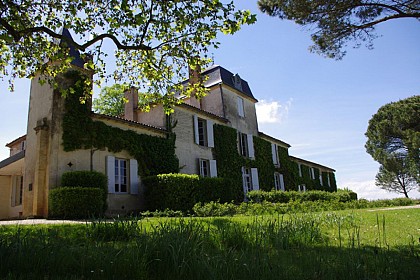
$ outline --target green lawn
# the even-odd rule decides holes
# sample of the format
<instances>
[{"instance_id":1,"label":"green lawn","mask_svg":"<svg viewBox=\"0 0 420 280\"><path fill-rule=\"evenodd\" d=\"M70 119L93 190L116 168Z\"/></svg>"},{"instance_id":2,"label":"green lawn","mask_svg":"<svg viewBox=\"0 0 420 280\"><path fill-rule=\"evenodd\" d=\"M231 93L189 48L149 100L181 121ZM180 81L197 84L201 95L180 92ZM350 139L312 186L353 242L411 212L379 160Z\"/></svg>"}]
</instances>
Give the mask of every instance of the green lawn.
<instances>
[{"instance_id":1,"label":"green lawn","mask_svg":"<svg viewBox=\"0 0 420 280\"><path fill-rule=\"evenodd\" d=\"M117 221L113 223L101 221L86 225L24 226L4 226L0 228L0 279L7 279L181 279L417 279L420 274L420 208L382 211L370 209L269 216L243 216L216 218L148 218L138 221Z\"/></svg>"}]
</instances>

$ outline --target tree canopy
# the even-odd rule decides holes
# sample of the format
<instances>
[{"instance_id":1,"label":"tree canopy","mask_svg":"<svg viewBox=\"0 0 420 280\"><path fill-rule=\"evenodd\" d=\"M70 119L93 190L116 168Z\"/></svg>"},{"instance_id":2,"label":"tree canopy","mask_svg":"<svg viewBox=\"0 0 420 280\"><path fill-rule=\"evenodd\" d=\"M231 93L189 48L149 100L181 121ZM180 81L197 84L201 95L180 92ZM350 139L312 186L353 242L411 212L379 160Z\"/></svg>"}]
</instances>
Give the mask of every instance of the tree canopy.
<instances>
[{"instance_id":1,"label":"tree canopy","mask_svg":"<svg viewBox=\"0 0 420 280\"><path fill-rule=\"evenodd\" d=\"M126 85L115 84L114 85L101 88L101 92L97 98L93 100L93 107L94 111L103 114L114 116L120 116L124 115L124 106L127 101L124 96L125 91L130 87Z\"/></svg>"},{"instance_id":2,"label":"tree canopy","mask_svg":"<svg viewBox=\"0 0 420 280\"><path fill-rule=\"evenodd\" d=\"M381 169L377 176L377 184L383 186L387 189L386 185L393 185L395 190L395 184L390 184L390 182L396 182L400 184L400 191L402 187L401 181L405 181L408 185L419 184L420 180L420 95L408 98L387 104L381 107L375 115L370 119L366 135L368 139L365 146L367 151L375 160L381 164ZM395 176L394 180L389 179L392 174Z\"/></svg>"},{"instance_id":3,"label":"tree canopy","mask_svg":"<svg viewBox=\"0 0 420 280\"><path fill-rule=\"evenodd\" d=\"M296 23L303 26L311 28L313 32L311 35L314 45L310 47L311 51L318 53L331 58L341 59L347 53L344 49L349 43L353 43L353 46L358 47L363 43L370 49L373 45L373 41L377 36L375 32L375 26L380 23L391 20L405 18L411 18L420 19L420 1L416 0L323 0L319 1L303 0L259 0L258 4L261 11L271 16L275 16L284 19L292 20Z\"/></svg>"},{"instance_id":4,"label":"tree canopy","mask_svg":"<svg viewBox=\"0 0 420 280\"><path fill-rule=\"evenodd\" d=\"M88 0L63 1L59 0L5 0L0 2L0 78L9 77L12 85L15 78L27 77L37 73L53 77L69 68L72 60L68 53L71 48L81 52L85 62L84 68L95 70L95 82L111 79L137 87L143 91L163 96L183 89L187 94L193 91L199 93L199 89L184 89L180 83L188 77L188 64L194 68L210 62L206 55L210 48L218 48L217 36L220 32L232 34L239 30L243 24L253 24L257 18L248 11L236 10L233 3L224 4L219 0L141 0L108 0L104 1ZM105 59L109 54L105 47L111 42L115 64L110 67ZM74 34L73 38L65 36L60 32L64 27ZM63 52L63 42L66 47Z\"/></svg>"}]
</instances>

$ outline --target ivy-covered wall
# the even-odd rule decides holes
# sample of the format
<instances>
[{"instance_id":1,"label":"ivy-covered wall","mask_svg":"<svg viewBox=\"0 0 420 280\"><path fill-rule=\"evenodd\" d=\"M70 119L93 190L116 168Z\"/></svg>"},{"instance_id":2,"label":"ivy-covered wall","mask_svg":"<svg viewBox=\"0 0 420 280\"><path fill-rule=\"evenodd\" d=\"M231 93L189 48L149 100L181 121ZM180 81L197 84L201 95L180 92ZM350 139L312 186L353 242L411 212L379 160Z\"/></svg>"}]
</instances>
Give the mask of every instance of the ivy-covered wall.
<instances>
[{"instance_id":1,"label":"ivy-covered wall","mask_svg":"<svg viewBox=\"0 0 420 280\"><path fill-rule=\"evenodd\" d=\"M276 170L284 176L285 190L297 190L297 185L301 184L300 183L298 164L291 160L290 160L289 156L288 151L286 148L278 146L278 151L280 166L281 167Z\"/></svg>"},{"instance_id":2,"label":"ivy-covered wall","mask_svg":"<svg viewBox=\"0 0 420 280\"><path fill-rule=\"evenodd\" d=\"M241 167L246 165L246 159L239 155L237 143L237 132L235 129L223 125L215 124L213 128L214 138L214 155L217 162L217 168L218 176L224 178L230 178L237 186L237 200L239 201L243 200L242 177Z\"/></svg>"},{"instance_id":3,"label":"ivy-covered wall","mask_svg":"<svg viewBox=\"0 0 420 280\"><path fill-rule=\"evenodd\" d=\"M258 170L259 184L261 190L268 191L272 190L275 186L274 177L275 167L273 163L272 156L271 143L259 137L253 137L255 155L255 159L252 163L252 167L256 167Z\"/></svg>"},{"instance_id":4,"label":"ivy-covered wall","mask_svg":"<svg viewBox=\"0 0 420 280\"><path fill-rule=\"evenodd\" d=\"M83 82L84 77L77 70L66 74L66 78L73 81L72 92L67 94L65 101L65 113L63 117L63 129L62 142L64 150L68 152L83 149L99 149L108 148L109 151L115 153L125 150L138 161L138 171L140 176L156 175L166 173L175 173L179 172L179 162L175 152L175 134L170 134L165 138L143 134L139 134L131 130L125 130L107 125L104 122L92 120L91 115L90 107L88 103L80 103L80 97L85 93L85 86Z\"/></svg>"},{"instance_id":5,"label":"ivy-covered wall","mask_svg":"<svg viewBox=\"0 0 420 280\"><path fill-rule=\"evenodd\" d=\"M255 160L246 159L239 154L237 139L237 130L233 128L222 125L214 125L214 135L215 143L214 154L217 161L218 176L228 178L232 178L239 185L238 189L242 194L242 177L241 168L242 166L258 168L259 184L261 190L269 191L275 188L274 177L274 171L283 174L285 185L285 190L298 190L298 185L305 184L308 190L324 190L331 191L336 190L336 187L326 188L327 176L330 176L330 180L331 184L335 183L334 173L326 172L322 173L324 185L322 186L319 179L321 171L316 167L314 171L315 179L310 179L309 166L301 164L302 178L299 174L299 164L289 158L288 149L278 146L278 151L280 166L276 168L272 161L271 143L259 137L253 137L255 154Z\"/></svg>"}]
</instances>

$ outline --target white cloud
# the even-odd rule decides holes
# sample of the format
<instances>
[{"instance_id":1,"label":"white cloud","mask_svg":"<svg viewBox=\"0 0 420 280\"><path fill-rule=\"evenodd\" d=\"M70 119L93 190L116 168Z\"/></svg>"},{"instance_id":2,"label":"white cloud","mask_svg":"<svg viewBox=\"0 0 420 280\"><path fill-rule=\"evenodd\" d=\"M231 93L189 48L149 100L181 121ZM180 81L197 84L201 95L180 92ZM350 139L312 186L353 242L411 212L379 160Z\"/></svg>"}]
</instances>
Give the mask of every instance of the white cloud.
<instances>
[{"instance_id":1,"label":"white cloud","mask_svg":"<svg viewBox=\"0 0 420 280\"><path fill-rule=\"evenodd\" d=\"M348 188L352 190L358 194L358 199L362 198L370 200L384 199L401 198L405 195L390 192L386 191L375 185L375 180L369 180L367 181L358 181L360 182L354 181L344 182L340 184L339 188ZM408 195L412 198L420 198L420 192L413 190Z\"/></svg>"},{"instance_id":2,"label":"white cloud","mask_svg":"<svg viewBox=\"0 0 420 280\"><path fill-rule=\"evenodd\" d=\"M277 101L272 101L260 100L256 105L256 112L259 124L266 123L280 123L286 119L293 100L291 97L285 104L281 104Z\"/></svg>"}]
</instances>

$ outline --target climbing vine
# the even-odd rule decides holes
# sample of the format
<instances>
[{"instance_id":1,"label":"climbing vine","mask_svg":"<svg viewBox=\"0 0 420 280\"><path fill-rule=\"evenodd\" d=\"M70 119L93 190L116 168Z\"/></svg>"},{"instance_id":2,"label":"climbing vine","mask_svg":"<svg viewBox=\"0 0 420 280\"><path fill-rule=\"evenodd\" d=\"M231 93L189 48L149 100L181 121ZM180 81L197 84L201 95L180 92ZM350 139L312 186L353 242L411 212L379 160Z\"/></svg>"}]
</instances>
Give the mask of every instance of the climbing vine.
<instances>
[{"instance_id":1,"label":"climbing vine","mask_svg":"<svg viewBox=\"0 0 420 280\"><path fill-rule=\"evenodd\" d=\"M229 178L238 186L235 188L237 191L237 200L239 201L243 200L242 179L241 167L246 165L246 161L243 157L239 155L238 151L237 142L237 131L233 128L222 125L215 124L213 129L214 131L214 143L215 141L214 154L215 158L217 161L217 166L218 176L224 178Z\"/></svg>"},{"instance_id":2,"label":"climbing vine","mask_svg":"<svg viewBox=\"0 0 420 280\"><path fill-rule=\"evenodd\" d=\"M175 154L175 135L171 134L166 138L157 137L143 134L139 134L131 130L125 130L107 125L100 121L94 121L91 117L91 113L88 102L81 102L81 97L85 91L85 84L83 80L88 78L77 71L72 71L64 75L68 81L73 83L72 90L65 98L65 112L63 118L63 133L62 140L64 151L72 151L80 149L102 149L106 148L111 152L115 153L125 150L138 161L138 171L141 176L162 174L165 173L175 173L179 172L179 161Z\"/></svg>"},{"instance_id":3,"label":"climbing vine","mask_svg":"<svg viewBox=\"0 0 420 280\"><path fill-rule=\"evenodd\" d=\"M275 186L274 177L275 167L273 163L272 156L271 143L259 137L253 137L255 153L255 159L252 163L254 167L258 168L258 173L260 188L261 190L268 191L272 190Z\"/></svg>"}]
</instances>

